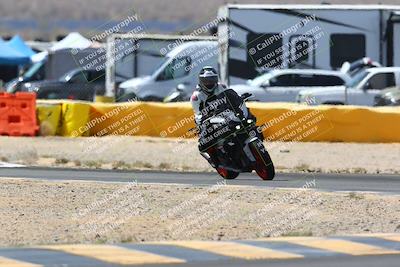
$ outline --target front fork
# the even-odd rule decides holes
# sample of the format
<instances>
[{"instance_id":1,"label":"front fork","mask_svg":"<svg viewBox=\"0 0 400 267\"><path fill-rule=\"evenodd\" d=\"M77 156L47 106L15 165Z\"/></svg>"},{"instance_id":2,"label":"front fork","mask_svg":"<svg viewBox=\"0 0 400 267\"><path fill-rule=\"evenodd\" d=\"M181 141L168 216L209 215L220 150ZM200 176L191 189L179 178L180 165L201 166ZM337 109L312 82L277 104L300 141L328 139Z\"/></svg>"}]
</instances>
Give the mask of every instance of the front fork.
<instances>
[{"instance_id":1,"label":"front fork","mask_svg":"<svg viewBox=\"0 0 400 267\"><path fill-rule=\"evenodd\" d=\"M241 172L242 170L237 167L231 166L231 164L225 164L222 160L222 163L216 156L216 154L217 152L215 147L211 147L205 152L200 152L200 153L209 163L214 169L221 168L228 170L230 170L236 172ZM225 148L220 148L223 149ZM213 156L214 154L214 158Z\"/></svg>"},{"instance_id":2,"label":"front fork","mask_svg":"<svg viewBox=\"0 0 400 267\"><path fill-rule=\"evenodd\" d=\"M255 126L249 133L249 137L245 139L242 149L245 155L250 162L250 164L254 164L256 162L256 158L254 157L249 145L251 143L257 140L259 138L262 143L263 139L262 137L262 139L258 136L260 135L257 131ZM219 167L220 163L216 156L215 157L216 152L216 148L215 147L211 147L206 150L208 151L200 152L200 153L208 162L213 168L215 168ZM247 165L246 161L242 162L241 164ZM237 171L239 170L235 169L233 170ZM214 157L211 156L214 155Z\"/></svg>"},{"instance_id":3,"label":"front fork","mask_svg":"<svg viewBox=\"0 0 400 267\"><path fill-rule=\"evenodd\" d=\"M216 168L217 167L217 163L213 161L215 161L215 159L214 159L210 156L214 154L212 153L215 153L215 148L212 147L210 148L205 152L200 152L201 156L203 156L213 168Z\"/></svg>"}]
</instances>

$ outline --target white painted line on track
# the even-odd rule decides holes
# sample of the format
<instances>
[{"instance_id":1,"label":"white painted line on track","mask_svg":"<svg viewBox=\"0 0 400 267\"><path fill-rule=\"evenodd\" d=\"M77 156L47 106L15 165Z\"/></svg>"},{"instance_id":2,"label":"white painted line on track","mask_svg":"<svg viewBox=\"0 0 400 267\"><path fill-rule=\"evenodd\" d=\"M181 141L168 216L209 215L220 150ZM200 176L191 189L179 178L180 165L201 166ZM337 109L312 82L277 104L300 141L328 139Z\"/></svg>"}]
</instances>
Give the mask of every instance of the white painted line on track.
<instances>
[{"instance_id":1,"label":"white painted line on track","mask_svg":"<svg viewBox=\"0 0 400 267\"><path fill-rule=\"evenodd\" d=\"M0 160L0 168L9 168L22 167L26 167L23 165L10 163L6 162L1 162Z\"/></svg>"}]
</instances>

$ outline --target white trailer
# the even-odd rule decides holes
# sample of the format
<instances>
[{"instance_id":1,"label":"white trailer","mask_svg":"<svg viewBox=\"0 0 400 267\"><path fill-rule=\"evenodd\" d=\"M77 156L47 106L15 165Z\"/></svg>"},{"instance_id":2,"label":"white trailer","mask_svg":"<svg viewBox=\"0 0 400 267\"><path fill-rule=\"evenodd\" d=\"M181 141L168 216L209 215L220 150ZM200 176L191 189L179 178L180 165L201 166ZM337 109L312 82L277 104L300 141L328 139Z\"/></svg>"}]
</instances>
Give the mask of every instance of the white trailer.
<instances>
[{"instance_id":1,"label":"white trailer","mask_svg":"<svg viewBox=\"0 0 400 267\"><path fill-rule=\"evenodd\" d=\"M139 33L137 34L112 34L107 40L106 84L106 96L115 96L115 90L117 89L116 78L120 81L129 80L133 78L151 75L164 61L164 57L175 48L184 43L190 41L197 41L216 40L217 38L213 36L172 35L148 34Z\"/></svg>"},{"instance_id":2,"label":"white trailer","mask_svg":"<svg viewBox=\"0 0 400 267\"><path fill-rule=\"evenodd\" d=\"M372 5L239 5L233 4L224 6L219 9L218 15L221 22L218 27L218 34L221 44L220 49L219 62L222 81L228 84L236 84L255 77L260 73L276 68L304 68L337 69L346 61L353 61L366 56L387 66L400 66L400 6Z\"/></svg>"}]
</instances>

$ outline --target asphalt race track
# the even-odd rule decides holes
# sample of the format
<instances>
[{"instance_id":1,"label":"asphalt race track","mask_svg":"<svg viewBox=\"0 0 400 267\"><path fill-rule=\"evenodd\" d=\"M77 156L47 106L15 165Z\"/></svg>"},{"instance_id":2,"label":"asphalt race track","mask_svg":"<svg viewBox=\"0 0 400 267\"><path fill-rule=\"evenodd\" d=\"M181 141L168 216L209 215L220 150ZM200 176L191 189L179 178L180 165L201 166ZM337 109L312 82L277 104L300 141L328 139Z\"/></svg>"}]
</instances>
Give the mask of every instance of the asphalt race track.
<instances>
[{"instance_id":1,"label":"asphalt race track","mask_svg":"<svg viewBox=\"0 0 400 267\"><path fill-rule=\"evenodd\" d=\"M374 235L368 236L348 236L325 238L310 237L267 239L240 241L168 241L139 243L105 244L67 244L12 248L0 248L0 267L54 267L58 266L69 267L106 267L129 266L157 266L186 267L191 266L195 267L206 266L253 266L286 267L290 266L299 267L332 267L336 266L357 267L379 266L392 267L398 267L400 256L400 234L394 234Z\"/></svg>"},{"instance_id":2,"label":"asphalt race track","mask_svg":"<svg viewBox=\"0 0 400 267\"><path fill-rule=\"evenodd\" d=\"M203 266L212 267L244 267L242 266L251 267L340 267L338 266L347 267L375 267L379 266L390 267L398 267L400 260L400 256L396 255L392 255L390 256L374 256L352 257L340 257L318 258L310 259L294 260L278 261L270 262L266 263L265 261L237 262L219 262L214 264L210 264L204 265L204 263L185 264L184 267L205 267Z\"/></svg>"},{"instance_id":3,"label":"asphalt race track","mask_svg":"<svg viewBox=\"0 0 400 267\"><path fill-rule=\"evenodd\" d=\"M181 262L170 262L167 266L176 267L224 266L237 267L241 266L256 267L266 266L271 267L332 267L336 266L357 267L381 266L390 267L400 266L400 235L384 240L373 237L366 238L362 237L344 238L345 242L351 241L350 249L354 249L354 254L349 251L343 252L343 247L337 245L337 238L333 238L332 244L327 247L325 241L313 248L303 244L286 244L254 243L255 241L235 241L235 246L252 245L260 248L282 250L286 253L295 253L305 256L301 258L284 258L279 260L266 258L246 260L240 257L227 258L215 251L221 245L209 244L210 249L203 245L199 251L189 245L178 245L179 249L173 249L154 244L120 244L123 248L150 253L159 255L186 259ZM213 185L223 180L215 173L189 173L150 171L94 170L86 169L76 169L8 166L9 167L0 167L0 179L14 178L22 178L41 179L53 181L74 180L106 182L119 182L123 183L135 180L140 183L199 185ZM278 173L273 181L263 181L254 174L241 174L236 180L227 180L227 185L251 186L271 188L299 188L307 184L316 184L311 189L326 191L364 191L395 195L400 195L400 175L332 174L309 173L299 174L286 174ZM70 267L79 266L123 266L118 264L96 260L91 255L87 255L84 247L82 254L67 246L67 248L44 247L40 248L0 248L0 267L4 267L13 264L23 264L20 266L66 266ZM107 247L104 251L103 260L119 260L116 255L110 255L108 259L107 252L111 248ZM221 253L240 252L240 249L229 249ZM145 266L138 264L124 264L124 266ZM151 264L146 266L166 266L166 264ZM91 253L99 248L86 250ZM65 253L72 251L74 255ZM134 260L139 256L134 255ZM205 260L210 257L209 261ZM366 253L362 252L366 249Z\"/></svg>"},{"instance_id":4,"label":"asphalt race track","mask_svg":"<svg viewBox=\"0 0 400 267\"><path fill-rule=\"evenodd\" d=\"M54 180L79 180L109 182L128 182L136 179L140 183L154 183L177 184L200 185L213 185L222 180L216 173L188 173L153 171L130 171L108 170L72 169L52 168L30 167L12 167L8 168L0 168L0 177L15 177ZM273 181L263 181L254 173L241 174L236 180L226 180L228 185L243 185L275 188L299 188L315 180L315 186L309 187L312 189L327 191L365 191L392 194L400 194L400 175L378 175L356 174L322 174L318 173L290 174L284 174L278 173Z\"/></svg>"}]
</instances>

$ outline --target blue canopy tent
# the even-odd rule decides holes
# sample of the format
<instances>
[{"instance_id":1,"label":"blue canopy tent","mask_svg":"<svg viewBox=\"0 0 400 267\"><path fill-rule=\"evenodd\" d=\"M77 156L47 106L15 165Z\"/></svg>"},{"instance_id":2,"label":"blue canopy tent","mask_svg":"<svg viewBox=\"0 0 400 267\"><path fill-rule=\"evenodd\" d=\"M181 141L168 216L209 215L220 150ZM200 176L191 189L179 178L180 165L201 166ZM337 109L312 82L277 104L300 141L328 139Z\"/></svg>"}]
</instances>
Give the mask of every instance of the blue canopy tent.
<instances>
[{"instance_id":1,"label":"blue canopy tent","mask_svg":"<svg viewBox=\"0 0 400 267\"><path fill-rule=\"evenodd\" d=\"M10 81L12 79L17 77L22 67L27 64L31 63L31 57L34 53L24 42L19 36L16 36L9 41L5 41L0 38L0 79L4 82Z\"/></svg>"},{"instance_id":2,"label":"blue canopy tent","mask_svg":"<svg viewBox=\"0 0 400 267\"><path fill-rule=\"evenodd\" d=\"M24 40L18 35L17 35L7 42L8 45L19 52L29 57L30 57L36 53L24 42Z\"/></svg>"},{"instance_id":3,"label":"blue canopy tent","mask_svg":"<svg viewBox=\"0 0 400 267\"><path fill-rule=\"evenodd\" d=\"M30 56L19 51L12 47L9 43L2 40L0 40L0 65L23 65L29 63L30 63Z\"/></svg>"}]
</instances>

